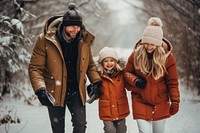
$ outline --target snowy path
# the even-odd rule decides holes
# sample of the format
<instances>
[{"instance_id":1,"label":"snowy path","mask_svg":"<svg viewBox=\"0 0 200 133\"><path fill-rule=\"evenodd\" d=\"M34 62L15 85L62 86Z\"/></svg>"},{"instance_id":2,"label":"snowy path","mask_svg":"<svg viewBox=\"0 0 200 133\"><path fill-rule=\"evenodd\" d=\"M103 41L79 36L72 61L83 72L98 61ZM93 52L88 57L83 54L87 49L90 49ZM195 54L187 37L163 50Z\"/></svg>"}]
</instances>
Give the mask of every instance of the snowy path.
<instances>
[{"instance_id":1,"label":"snowy path","mask_svg":"<svg viewBox=\"0 0 200 133\"><path fill-rule=\"evenodd\" d=\"M0 103L1 105L10 107L14 105L17 109L17 111L16 109L18 115L22 120L21 124L11 124L9 127L9 133L51 133L50 124L48 117L47 110L45 107L39 106L28 106L23 104L19 104L12 102L12 104L10 103ZM200 108L200 103L193 103L186 100L182 99L181 105L179 113L175 116L167 120L166 128L166 132L164 133L199 133L200 131L200 114L199 116ZM103 133L103 126L102 121L99 120L98 115L98 108L97 104L98 102L97 101L90 105L87 105L87 133ZM128 129L127 133L138 133L137 128L136 121L132 119L132 115L131 113L127 119L127 127ZM70 116L71 117L67 109L66 116L67 116L66 123L67 127L66 128L66 133L71 133L72 129L70 120ZM6 133L5 130L5 126L0 125L0 133ZM129 95L129 100L130 98L130 93L128 93Z\"/></svg>"}]
</instances>

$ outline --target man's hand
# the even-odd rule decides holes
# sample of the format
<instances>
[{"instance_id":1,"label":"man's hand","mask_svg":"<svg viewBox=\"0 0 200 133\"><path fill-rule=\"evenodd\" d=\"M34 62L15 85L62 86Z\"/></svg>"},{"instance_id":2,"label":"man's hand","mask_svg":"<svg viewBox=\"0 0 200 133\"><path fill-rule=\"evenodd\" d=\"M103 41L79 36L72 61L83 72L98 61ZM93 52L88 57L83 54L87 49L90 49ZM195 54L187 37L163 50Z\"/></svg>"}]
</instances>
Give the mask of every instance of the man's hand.
<instances>
[{"instance_id":1,"label":"man's hand","mask_svg":"<svg viewBox=\"0 0 200 133\"><path fill-rule=\"evenodd\" d=\"M94 94L90 97L91 98L87 100L87 103L91 104L91 103L95 102L93 101L99 97L95 94Z\"/></svg>"},{"instance_id":2,"label":"man's hand","mask_svg":"<svg viewBox=\"0 0 200 133\"><path fill-rule=\"evenodd\" d=\"M87 91L90 98L90 99L87 100L88 103L91 103L100 96L101 92L100 89L102 82L103 81L98 81L100 82L96 82L92 84L91 83L88 87L87 85Z\"/></svg>"},{"instance_id":3,"label":"man's hand","mask_svg":"<svg viewBox=\"0 0 200 133\"><path fill-rule=\"evenodd\" d=\"M48 92L47 92L45 88L41 88L37 90L36 89L35 93L37 96L41 104L45 106L53 106L55 101L55 100L52 95Z\"/></svg>"}]
</instances>

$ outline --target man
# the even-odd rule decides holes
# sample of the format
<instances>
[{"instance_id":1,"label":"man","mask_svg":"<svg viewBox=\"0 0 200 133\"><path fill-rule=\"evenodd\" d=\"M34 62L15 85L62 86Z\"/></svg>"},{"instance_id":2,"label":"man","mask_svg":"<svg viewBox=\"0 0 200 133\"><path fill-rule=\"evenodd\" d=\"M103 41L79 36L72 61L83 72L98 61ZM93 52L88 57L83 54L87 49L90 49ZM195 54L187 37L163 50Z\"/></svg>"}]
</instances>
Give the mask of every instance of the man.
<instances>
[{"instance_id":1,"label":"man","mask_svg":"<svg viewBox=\"0 0 200 133\"><path fill-rule=\"evenodd\" d=\"M91 83L95 86L95 89L99 88L101 84L101 79L97 73L96 68L92 55L90 46L94 39L94 36L88 32L82 24L82 18L80 13L78 9L74 3L70 3L67 10L63 16L56 16L49 19L46 23L44 29L44 33L40 34L36 41L29 66L29 75L32 86L41 104L47 106L52 129L54 133L64 133L65 125L65 111L66 105L71 113L73 129L73 133L85 133L86 127L86 110L85 112L86 94L85 86L86 80L86 73ZM95 94L98 91L92 90L91 92Z\"/></svg>"}]
</instances>

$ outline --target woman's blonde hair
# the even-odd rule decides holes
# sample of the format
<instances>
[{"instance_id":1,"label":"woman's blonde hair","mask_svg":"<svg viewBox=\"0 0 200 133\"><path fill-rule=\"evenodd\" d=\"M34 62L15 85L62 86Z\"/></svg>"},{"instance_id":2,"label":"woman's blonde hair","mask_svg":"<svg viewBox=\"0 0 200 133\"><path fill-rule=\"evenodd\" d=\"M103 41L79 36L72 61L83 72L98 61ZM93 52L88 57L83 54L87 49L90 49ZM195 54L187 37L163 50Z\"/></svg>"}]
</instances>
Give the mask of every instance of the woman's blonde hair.
<instances>
[{"instance_id":1,"label":"woman's blonde hair","mask_svg":"<svg viewBox=\"0 0 200 133\"><path fill-rule=\"evenodd\" d=\"M157 46L155 50L154 51L152 60L149 60L147 54L146 50L144 46L145 45L141 45L135 50L134 57L134 64L135 68L140 70L143 74L148 75L148 76L152 74L153 78L156 80L163 76L166 71L165 65L166 61L166 58L164 48L163 50L162 46Z\"/></svg>"},{"instance_id":2,"label":"woman's blonde hair","mask_svg":"<svg viewBox=\"0 0 200 133\"><path fill-rule=\"evenodd\" d=\"M99 70L97 71L100 71L100 74L104 74L102 73L107 71L105 69L103 66L103 59L100 63L99 61L99 67L98 65ZM117 71L121 71L122 69L122 68L119 63L119 61L114 60L115 64L115 67Z\"/></svg>"}]
</instances>

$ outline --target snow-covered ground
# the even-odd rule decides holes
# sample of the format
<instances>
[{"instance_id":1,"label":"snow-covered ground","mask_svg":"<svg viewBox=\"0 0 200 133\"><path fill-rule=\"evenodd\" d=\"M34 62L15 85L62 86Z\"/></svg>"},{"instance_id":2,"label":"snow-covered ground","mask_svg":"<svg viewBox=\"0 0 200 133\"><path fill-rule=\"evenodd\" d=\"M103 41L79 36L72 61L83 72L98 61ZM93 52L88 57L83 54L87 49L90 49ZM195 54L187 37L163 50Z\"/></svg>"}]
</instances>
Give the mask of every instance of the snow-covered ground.
<instances>
[{"instance_id":1,"label":"snow-covered ground","mask_svg":"<svg viewBox=\"0 0 200 133\"><path fill-rule=\"evenodd\" d=\"M47 108L43 106L30 106L18 101L10 100L6 101L4 98L4 102L0 101L0 113L2 116L2 109L6 109L5 108L13 110L12 112L16 113L22 122L18 124L0 125L0 133L6 133L6 128L9 133L52 133L50 125L50 122L48 117ZM174 116L168 119L166 125L166 133L199 133L200 129L199 125L200 125L200 97L197 97L195 92L192 93L186 90L184 86L180 85L181 98L180 111ZM98 118L98 102L96 101L91 104L87 104L87 133L103 133L103 125L102 121ZM127 117L126 122L128 130L127 133L138 133L138 130L136 122L132 117L132 113ZM72 133L71 117L69 112L67 109L66 114L66 133ZM127 59L127 55L130 55L132 49L127 49L115 48L120 57ZM131 93L127 91L129 100L130 108L131 109Z\"/></svg>"},{"instance_id":2,"label":"snow-covered ground","mask_svg":"<svg viewBox=\"0 0 200 133\"><path fill-rule=\"evenodd\" d=\"M46 107L42 106L31 106L27 105L14 101L10 102L6 102L0 103L2 108L7 106L9 108L15 107L15 111L21 120L21 124L13 124L7 125L8 133L51 133L50 122L48 118L48 115ZM181 97L182 95L181 101L180 112L179 110L178 114L168 119L166 125L166 132L164 133L199 133L200 131L200 114L199 116L200 108L200 102L192 102L191 99L193 99L193 95L189 93L186 94L181 91ZM88 104L87 107L87 133L103 133L103 125L101 120L99 120L98 113L98 105L96 100L93 104ZM136 126L136 121L132 119L132 114L130 114L127 118L126 122L128 130L127 133L138 133L137 124ZM69 112L67 109L66 114L66 133L71 133L72 131L71 120L70 122L71 117ZM6 133L5 129L5 125L1 125L0 128L0 133ZM129 102L130 106L131 105L130 96L130 92L128 92ZM180 87L180 90L185 89L182 87Z\"/></svg>"}]
</instances>

